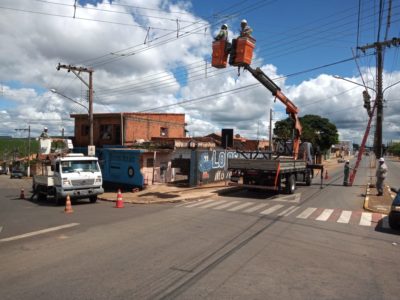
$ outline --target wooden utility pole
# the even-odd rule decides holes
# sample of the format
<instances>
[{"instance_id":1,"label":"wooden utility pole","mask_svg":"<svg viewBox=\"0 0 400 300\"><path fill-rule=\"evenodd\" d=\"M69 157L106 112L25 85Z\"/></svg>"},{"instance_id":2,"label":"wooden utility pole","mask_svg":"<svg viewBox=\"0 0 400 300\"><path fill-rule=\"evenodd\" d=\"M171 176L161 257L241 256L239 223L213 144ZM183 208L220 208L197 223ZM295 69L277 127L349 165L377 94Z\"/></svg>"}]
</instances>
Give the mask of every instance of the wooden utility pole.
<instances>
[{"instance_id":1,"label":"wooden utility pole","mask_svg":"<svg viewBox=\"0 0 400 300\"><path fill-rule=\"evenodd\" d=\"M382 77L383 69L383 52L386 47L395 46L400 46L400 38L393 38L393 39L366 45L357 48L364 52L369 49L375 49L377 57L376 76L376 111L377 113L375 138L374 141L374 151L377 158L382 157L382 137L383 115L383 81Z\"/></svg>"},{"instance_id":2,"label":"wooden utility pole","mask_svg":"<svg viewBox=\"0 0 400 300\"><path fill-rule=\"evenodd\" d=\"M70 65L62 65L59 63L57 67L57 71L58 70L62 69L60 68L67 69L69 73L71 71L88 87L89 91L89 100L88 98L89 106L88 110L89 112L89 127L90 125L89 134L89 140L90 138L89 144L91 147L94 143L93 138L93 74L94 70L92 69L87 68L83 67L77 67ZM87 83L80 75L81 72L85 72L89 74L89 82Z\"/></svg>"}]
</instances>

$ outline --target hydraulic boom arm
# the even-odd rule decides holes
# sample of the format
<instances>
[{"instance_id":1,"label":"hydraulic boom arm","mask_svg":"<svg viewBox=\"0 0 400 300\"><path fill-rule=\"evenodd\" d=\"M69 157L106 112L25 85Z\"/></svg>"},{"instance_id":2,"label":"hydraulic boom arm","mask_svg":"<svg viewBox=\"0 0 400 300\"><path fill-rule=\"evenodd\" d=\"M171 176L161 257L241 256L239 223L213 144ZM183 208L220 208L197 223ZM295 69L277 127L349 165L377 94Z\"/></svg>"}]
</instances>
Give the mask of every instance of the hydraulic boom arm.
<instances>
[{"instance_id":1,"label":"hydraulic boom arm","mask_svg":"<svg viewBox=\"0 0 400 300\"><path fill-rule=\"evenodd\" d=\"M280 88L259 68L254 69L249 65L245 65L244 68L250 72L254 77L270 91L271 91L272 95L279 99L286 107L286 112L294 122L294 126L295 132L293 143L293 155L294 159L297 159L299 150L300 142L300 136L302 131L302 127L297 115L299 110L291 100L290 100L282 93Z\"/></svg>"}]
</instances>

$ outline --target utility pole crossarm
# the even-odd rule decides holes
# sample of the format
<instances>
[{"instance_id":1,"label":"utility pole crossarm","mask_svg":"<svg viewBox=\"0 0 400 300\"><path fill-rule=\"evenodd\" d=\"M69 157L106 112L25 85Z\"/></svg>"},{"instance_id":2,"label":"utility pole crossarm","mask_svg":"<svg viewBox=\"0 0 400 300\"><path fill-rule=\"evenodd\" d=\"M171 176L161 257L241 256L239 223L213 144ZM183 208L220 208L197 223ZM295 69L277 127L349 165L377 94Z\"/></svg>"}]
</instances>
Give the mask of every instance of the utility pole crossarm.
<instances>
[{"instance_id":1,"label":"utility pole crossarm","mask_svg":"<svg viewBox=\"0 0 400 300\"><path fill-rule=\"evenodd\" d=\"M400 44L400 38L392 38L394 39L384 41L382 42L376 42L372 44L368 44L364 46L358 47L356 48L359 49L363 52L364 52L369 49L375 49L378 47L382 47L399 46Z\"/></svg>"}]
</instances>

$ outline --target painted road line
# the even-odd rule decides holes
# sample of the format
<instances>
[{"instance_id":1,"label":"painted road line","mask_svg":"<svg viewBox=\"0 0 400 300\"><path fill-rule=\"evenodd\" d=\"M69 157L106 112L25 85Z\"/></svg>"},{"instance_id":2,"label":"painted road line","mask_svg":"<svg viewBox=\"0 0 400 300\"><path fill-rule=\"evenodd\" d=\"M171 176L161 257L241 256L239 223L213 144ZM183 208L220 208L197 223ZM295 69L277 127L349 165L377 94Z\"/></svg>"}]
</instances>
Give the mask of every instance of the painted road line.
<instances>
[{"instance_id":1,"label":"painted road line","mask_svg":"<svg viewBox=\"0 0 400 300\"><path fill-rule=\"evenodd\" d=\"M218 201L214 200L214 202L206 204L207 205L200 206L198 207L203 209L207 208L211 208L211 207L219 205L228 201L224 200Z\"/></svg>"},{"instance_id":2,"label":"painted road line","mask_svg":"<svg viewBox=\"0 0 400 300\"><path fill-rule=\"evenodd\" d=\"M253 202L247 202L243 203L239 205L232 208L228 209L228 211L237 211L249 206L253 204Z\"/></svg>"},{"instance_id":3,"label":"painted road line","mask_svg":"<svg viewBox=\"0 0 400 300\"><path fill-rule=\"evenodd\" d=\"M309 207L311 208L308 208L298 215L297 218L303 219L307 219L313 212L317 210L317 208Z\"/></svg>"},{"instance_id":4,"label":"painted road line","mask_svg":"<svg viewBox=\"0 0 400 300\"><path fill-rule=\"evenodd\" d=\"M227 208L234 205L240 201L232 201L227 203L226 203L219 206L212 208L214 209L219 210Z\"/></svg>"},{"instance_id":5,"label":"painted road line","mask_svg":"<svg viewBox=\"0 0 400 300\"><path fill-rule=\"evenodd\" d=\"M81 224L77 223L71 223L69 224L63 225L55 227L53 227L41 230L28 233L12 237L1 239L0 238L0 242L6 242L21 239L38 235L56 231L67 228L70 228Z\"/></svg>"},{"instance_id":6,"label":"painted road line","mask_svg":"<svg viewBox=\"0 0 400 300\"><path fill-rule=\"evenodd\" d=\"M296 193L298 194L295 194L287 196L283 196L278 198L272 199L272 201L280 202L284 202L299 203L301 198L301 194L300 193Z\"/></svg>"},{"instance_id":7,"label":"painted road line","mask_svg":"<svg viewBox=\"0 0 400 300\"><path fill-rule=\"evenodd\" d=\"M333 212L335 210L331 209L324 209L324 211L315 219L318 221L327 221Z\"/></svg>"},{"instance_id":8,"label":"painted road line","mask_svg":"<svg viewBox=\"0 0 400 300\"><path fill-rule=\"evenodd\" d=\"M278 214L278 216L283 216L287 217L288 216L294 212L301 207L297 206L290 206L290 207Z\"/></svg>"},{"instance_id":9,"label":"painted road line","mask_svg":"<svg viewBox=\"0 0 400 300\"><path fill-rule=\"evenodd\" d=\"M386 229L390 229L389 223L388 220L388 216L384 214L382 214L382 228Z\"/></svg>"},{"instance_id":10,"label":"painted road line","mask_svg":"<svg viewBox=\"0 0 400 300\"><path fill-rule=\"evenodd\" d=\"M275 205L259 213L263 215L268 215L282 208L283 206L284 208L284 205L278 204L276 205Z\"/></svg>"},{"instance_id":11,"label":"painted road line","mask_svg":"<svg viewBox=\"0 0 400 300\"><path fill-rule=\"evenodd\" d=\"M269 203L261 203L263 204L259 204L244 211L246 213L251 213L256 211L269 205L267 204Z\"/></svg>"},{"instance_id":12,"label":"painted road line","mask_svg":"<svg viewBox=\"0 0 400 300\"><path fill-rule=\"evenodd\" d=\"M372 218L372 213L363 212L360 219L359 225L364 226L371 226Z\"/></svg>"},{"instance_id":13,"label":"painted road line","mask_svg":"<svg viewBox=\"0 0 400 300\"><path fill-rule=\"evenodd\" d=\"M337 223L347 223L345 224L349 223L352 213L352 211L350 211L344 210L340 215L340 216L337 221Z\"/></svg>"},{"instance_id":14,"label":"painted road line","mask_svg":"<svg viewBox=\"0 0 400 300\"><path fill-rule=\"evenodd\" d=\"M185 207L190 208L198 206L211 202L216 201L212 199L208 199L210 200L206 200L204 201L202 200L193 204L185 205Z\"/></svg>"}]
</instances>

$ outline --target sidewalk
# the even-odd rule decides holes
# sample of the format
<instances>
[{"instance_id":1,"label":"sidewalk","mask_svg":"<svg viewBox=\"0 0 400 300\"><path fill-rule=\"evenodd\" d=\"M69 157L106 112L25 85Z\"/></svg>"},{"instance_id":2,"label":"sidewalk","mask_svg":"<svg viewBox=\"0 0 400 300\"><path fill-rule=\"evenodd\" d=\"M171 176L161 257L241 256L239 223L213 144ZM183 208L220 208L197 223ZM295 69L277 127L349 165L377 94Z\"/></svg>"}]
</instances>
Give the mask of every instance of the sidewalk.
<instances>
[{"instance_id":1,"label":"sidewalk","mask_svg":"<svg viewBox=\"0 0 400 300\"><path fill-rule=\"evenodd\" d=\"M364 209L374 212L379 213L385 214L389 214L391 205L395 195L391 190L389 186L385 185L383 196L377 196L377 192L376 188L374 184L367 184L366 192L365 196L364 205Z\"/></svg>"},{"instance_id":2,"label":"sidewalk","mask_svg":"<svg viewBox=\"0 0 400 300\"><path fill-rule=\"evenodd\" d=\"M135 192L125 192L122 194L124 203L141 204L172 203L183 202L187 202L205 198L214 197L221 193L227 192L238 188L225 185L225 182L217 182L197 187L180 187L163 184L152 185L141 191ZM115 192L108 192L104 193L98 197L99 200L108 201L116 201L117 197L117 191Z\"/></svg>"}]
</instances>

